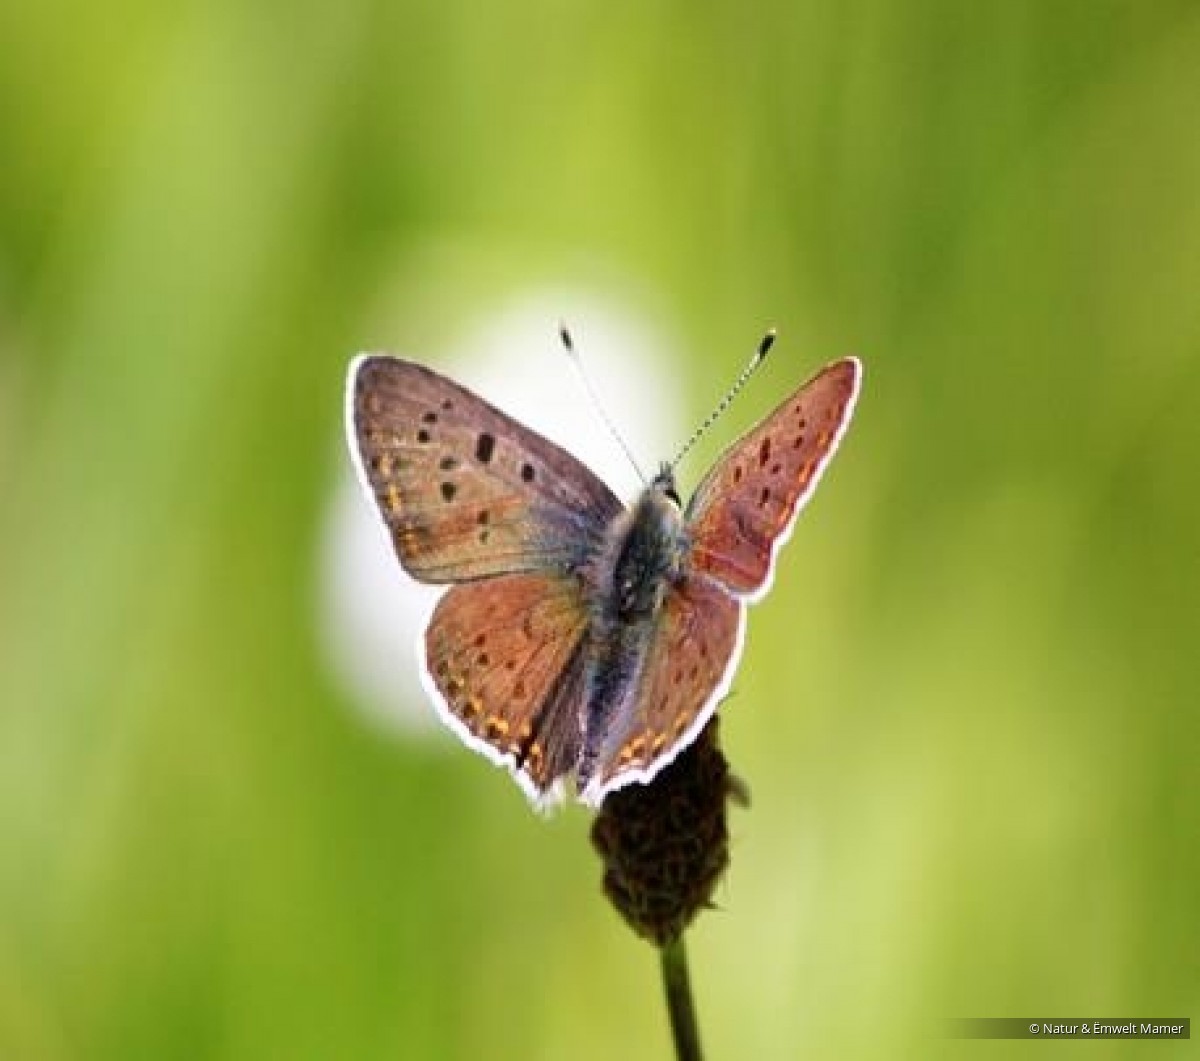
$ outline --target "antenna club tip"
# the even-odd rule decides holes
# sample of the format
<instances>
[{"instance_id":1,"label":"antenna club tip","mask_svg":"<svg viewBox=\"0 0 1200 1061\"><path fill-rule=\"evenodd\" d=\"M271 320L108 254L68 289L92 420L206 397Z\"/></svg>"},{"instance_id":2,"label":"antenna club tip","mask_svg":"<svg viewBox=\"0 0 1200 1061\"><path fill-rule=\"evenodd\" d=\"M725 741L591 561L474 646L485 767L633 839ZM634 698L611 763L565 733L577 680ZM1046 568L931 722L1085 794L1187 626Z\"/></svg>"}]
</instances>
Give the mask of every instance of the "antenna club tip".
<instances>
[{"instance_id":1,"label":"antenna club tip","mask_svg":"<svg viewBox=\"0 0 1200 1061\"><path fill-rule=\"evenodd\" d=\"M574 346L572 337L565 321L561 320L558 323L558 332L560 340L568 352L574 352Z\"/></svg>"},{"instance_id":2,"label":"antenna club tip","mask_svg":"<svg viewBox=\"0 0 1200 1061\"><path fill-rule=\"evenodd\" d=\"M766 332L760 342L757 355L761 358L765 357L773 345L777 337L777 329L772 325Z\"/></svg>"}]
</instances>

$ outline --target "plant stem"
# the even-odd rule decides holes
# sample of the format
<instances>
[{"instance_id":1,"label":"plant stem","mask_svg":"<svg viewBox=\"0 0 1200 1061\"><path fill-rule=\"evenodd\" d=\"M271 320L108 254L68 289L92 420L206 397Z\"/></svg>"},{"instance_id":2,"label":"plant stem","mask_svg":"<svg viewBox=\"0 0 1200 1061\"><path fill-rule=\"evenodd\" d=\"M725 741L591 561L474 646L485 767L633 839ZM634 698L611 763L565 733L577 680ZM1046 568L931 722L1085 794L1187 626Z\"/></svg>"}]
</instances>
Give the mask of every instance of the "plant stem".
<instances>
[{"instance_id":1,"label":"plant stem","mask_svg":"<svg viewBox=\"0 0 1200 1061\"><path fill-rule=\"evenodd\" d=\"M702 1052L690 982L685 944L681 934L663 946L660 951L661 968L667 1005L677 1061L702 1061Z\"/></svg>"}]
</instances>

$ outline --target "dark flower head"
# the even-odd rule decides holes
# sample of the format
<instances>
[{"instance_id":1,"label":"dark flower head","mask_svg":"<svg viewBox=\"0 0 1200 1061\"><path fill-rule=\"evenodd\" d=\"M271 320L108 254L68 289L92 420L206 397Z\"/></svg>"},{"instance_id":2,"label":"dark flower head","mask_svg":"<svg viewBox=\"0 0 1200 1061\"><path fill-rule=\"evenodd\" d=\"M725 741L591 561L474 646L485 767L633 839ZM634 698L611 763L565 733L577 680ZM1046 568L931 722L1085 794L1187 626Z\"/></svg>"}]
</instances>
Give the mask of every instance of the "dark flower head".
<instances>
[{"instance_id":1,"label":"dark flower head","mask_svg":"<svg viewBox=\"0 0 1200 1061\"><path fill-rule=\"evenodd\" d=\"M648 785L632 784L611 794L603 803L592 826L592 843L605 863L604 892L633 930L661 948L679 937L700 910L710 906L716 885L729 863L726 809L730 796L746 803L744 786L731 773L718 741L718 721L715 715L694 743Z\"/></svg>"}]
</instances>

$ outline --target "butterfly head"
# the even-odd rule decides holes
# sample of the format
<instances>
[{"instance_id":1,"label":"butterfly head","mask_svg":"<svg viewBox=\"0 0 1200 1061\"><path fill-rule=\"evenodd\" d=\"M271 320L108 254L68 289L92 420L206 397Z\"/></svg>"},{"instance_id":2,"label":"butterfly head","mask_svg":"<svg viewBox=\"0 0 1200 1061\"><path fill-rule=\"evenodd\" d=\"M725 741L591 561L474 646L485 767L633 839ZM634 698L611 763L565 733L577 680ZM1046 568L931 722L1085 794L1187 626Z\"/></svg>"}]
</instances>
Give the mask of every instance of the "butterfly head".
<instances>
[{"instance_id":1,"label":"butterfly head","mask_svg":"<svg viewBox=\"0 0 1200 1061\"><path fill-rule=\"evenodd\" d=\"M671 502L677 509L682 507L681 500L678 493L672 464L664 461L660 466L659 471L651 483L651 489Z\"/></svg>"}]
</instances>

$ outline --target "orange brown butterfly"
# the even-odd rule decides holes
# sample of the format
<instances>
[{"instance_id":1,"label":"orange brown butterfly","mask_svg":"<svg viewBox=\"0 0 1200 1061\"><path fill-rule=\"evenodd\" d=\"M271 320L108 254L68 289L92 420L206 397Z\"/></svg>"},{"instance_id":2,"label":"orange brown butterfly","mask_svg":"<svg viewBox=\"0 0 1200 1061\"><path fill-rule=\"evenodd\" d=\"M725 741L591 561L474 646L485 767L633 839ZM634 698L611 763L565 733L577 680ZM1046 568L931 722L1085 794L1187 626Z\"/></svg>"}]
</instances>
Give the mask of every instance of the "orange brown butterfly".
<instances>
[{"instance_id":1,"label":"orange brown butterfly","mask_svg":"<svg viewBox=\"0 0 1200 1061\"><path fill-rule=\"evenodd\" d=\"M350 451L364 487L378 508L402 567L420 582L448 585L423 635L419 659L423 681L441 717L467 745L508 769L536 806L560 802L570 779L581 801L597 807L609 793L630 783L647 783L697 737L729 689L742 651L748 606L767 593L778 554L848 428L860 388L863 367L852 356L827 365L723 453L684 507L677 491L673 462L662 467L629 508L583 463L461 385L420 364L372 353L354 359L348 373L346 414ZM771 332L758 350L759 362L770 346Z\"/></svg>"}]
</instances>

